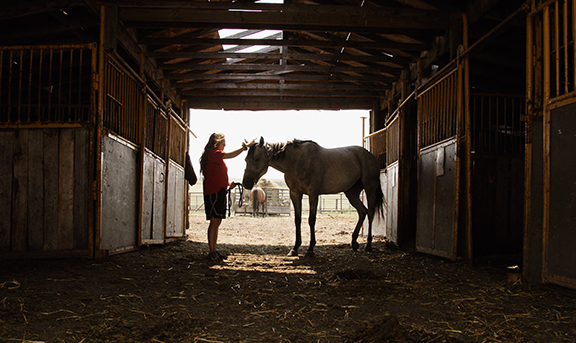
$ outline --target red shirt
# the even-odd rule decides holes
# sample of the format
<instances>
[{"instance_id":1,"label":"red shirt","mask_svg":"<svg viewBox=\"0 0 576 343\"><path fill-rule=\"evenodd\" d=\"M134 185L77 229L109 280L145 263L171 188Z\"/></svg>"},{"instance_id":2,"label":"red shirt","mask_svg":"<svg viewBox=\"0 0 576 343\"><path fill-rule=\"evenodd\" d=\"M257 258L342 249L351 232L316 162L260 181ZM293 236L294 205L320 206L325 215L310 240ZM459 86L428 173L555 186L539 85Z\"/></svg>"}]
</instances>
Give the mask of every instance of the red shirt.
<instances>
[{"instance_id":1,"label":"red shirt","mask_svg":"<svg viewBox=\"0 0 576 343\"><path fill-rule=\"evenodd\" d=\"M204 194L213 194L217 193L220 189L227 189L229 185L229 181L227 173L227 167L223 159L224 153L222 150L212 149L209 153L208 158L208 162L206 168L206 172L204 176L203 186Z\"/></svg>"}]
</instances>

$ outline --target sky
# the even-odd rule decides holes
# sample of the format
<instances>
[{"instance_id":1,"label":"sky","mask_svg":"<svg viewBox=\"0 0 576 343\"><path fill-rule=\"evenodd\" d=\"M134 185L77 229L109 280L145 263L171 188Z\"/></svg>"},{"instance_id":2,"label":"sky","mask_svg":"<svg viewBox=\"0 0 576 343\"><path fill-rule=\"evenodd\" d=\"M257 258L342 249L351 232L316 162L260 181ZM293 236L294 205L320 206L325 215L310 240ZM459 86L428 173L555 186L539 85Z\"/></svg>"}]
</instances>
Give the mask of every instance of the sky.
<instances>
[{"instance_id":1,"label":"sky","mask_svg":"<svg viewBox=\"0 0 576 343\"><path fill-rule=\"evenodd\" d=\"M283 142L295 139L311 139L326 148L330 148L353 145L362 145L362 117L368 117L370 112L362 110L319 111L315 110L307 111L233 111L211 110L191 110L190 128L198 138L190 135L189 153L196 173L200 177L199 159L211 134L215 132L224 133L226 140L225 152L229 152L241 147L242 140L248 140L264 138L265 142ZM228 167L229 182L241 182L245 166L245 152L234 158L225 160ZM283 179L283 174L270 167L263 178L268 179ZM369 132L368 127L368 120L365 119L365 132Z\"/></svg>"}]
</instances>

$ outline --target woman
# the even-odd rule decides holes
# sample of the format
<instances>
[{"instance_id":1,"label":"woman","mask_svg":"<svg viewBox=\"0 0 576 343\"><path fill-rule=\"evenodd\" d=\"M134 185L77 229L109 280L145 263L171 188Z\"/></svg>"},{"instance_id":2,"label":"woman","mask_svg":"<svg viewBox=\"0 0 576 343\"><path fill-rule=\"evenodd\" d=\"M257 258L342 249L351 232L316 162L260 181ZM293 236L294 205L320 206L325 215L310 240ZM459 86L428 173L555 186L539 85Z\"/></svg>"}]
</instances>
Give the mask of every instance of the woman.
<instances>
[{"instance_id":1,"label":"woman","mask_svg":"<svg viewBox=\"0 0 576 343\"><path fill-rule=\"evenodd\" d=\"M223 151L226 145L224 133L212 133L202 155L200 161L201 172L204 176L203 188L206 217L210 222L208 229L209 260L218 261L227 258L216 250L219 226L226 215L226 194L228 187L234 188L235 184L230 185L228 178L227 167L223 159L234 158L254 144L256 140L253 140L249 143L243 142L241 148L227 153Z\"/></svg>"}]
</instances>

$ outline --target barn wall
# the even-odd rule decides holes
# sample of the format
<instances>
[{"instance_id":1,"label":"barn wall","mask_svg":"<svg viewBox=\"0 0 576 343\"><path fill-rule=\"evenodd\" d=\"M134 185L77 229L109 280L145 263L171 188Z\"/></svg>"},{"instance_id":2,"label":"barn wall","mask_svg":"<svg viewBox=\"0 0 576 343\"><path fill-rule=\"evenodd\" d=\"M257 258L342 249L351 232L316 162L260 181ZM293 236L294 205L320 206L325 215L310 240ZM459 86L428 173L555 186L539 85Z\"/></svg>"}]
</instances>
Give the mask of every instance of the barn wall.
<instances>
[{"instance_id":1,"label":"barn wall","mask_svg":"<svg viewBox=\"0 0 576 343\"><path fill-rule=\"evenodd\" d=\"M385 237L396 244L396 231L389 232L388 229L390 218L390 212L392 212L395 200L392 196L388 196L388 192L390 179L388 173L381 169L380 176L380 184L384 193L383 216L380 216L379 212L376 212L372 223L372 235L378 237ZM361 234L364 236L368 236L369 220L367 215L362 226ZM361 199L366 207L368 203L365 193L363 191Z\"/></svg>"},{"instance_id":2,"label":"barn wall","mask_svg":"<svg viewBox=\"0 0 576 343\"><path fill-rule=\"evenodd\" d=\"M89 222L90 200L89 163L90 132L86 127L64 129L24 129L0 131L0 213L0 255L6 257L75 256L90 256L92 249L92 237Z\"/></svg>"}]
</instances>

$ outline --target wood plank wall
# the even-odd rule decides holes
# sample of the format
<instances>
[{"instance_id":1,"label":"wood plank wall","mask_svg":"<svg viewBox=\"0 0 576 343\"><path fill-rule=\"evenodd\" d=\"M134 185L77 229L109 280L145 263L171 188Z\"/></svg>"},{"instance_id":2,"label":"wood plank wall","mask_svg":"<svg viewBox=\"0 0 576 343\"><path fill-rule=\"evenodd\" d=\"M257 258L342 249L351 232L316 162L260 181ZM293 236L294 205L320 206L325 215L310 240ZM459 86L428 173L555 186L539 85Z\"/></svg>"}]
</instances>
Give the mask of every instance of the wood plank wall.
<instances>
[{"instance_id":1,"label":"wood plank wall","mask_svg":"<svg viewBox=\"0 0 576 343\"><path fill-rule=\"evenodd\" d=\"M53 255L72 256L91 255L91 234L88 220L90 203L89 188L89 129L82 128L0 130L0 209L0 257L29 257Z\"/></svg>"}]
</instances>

